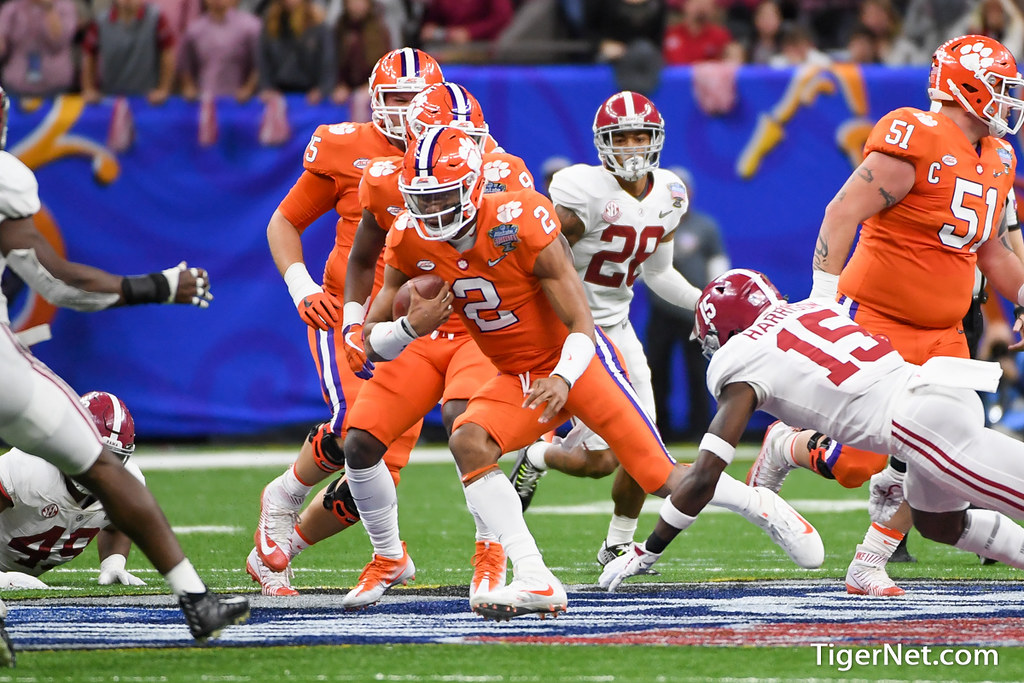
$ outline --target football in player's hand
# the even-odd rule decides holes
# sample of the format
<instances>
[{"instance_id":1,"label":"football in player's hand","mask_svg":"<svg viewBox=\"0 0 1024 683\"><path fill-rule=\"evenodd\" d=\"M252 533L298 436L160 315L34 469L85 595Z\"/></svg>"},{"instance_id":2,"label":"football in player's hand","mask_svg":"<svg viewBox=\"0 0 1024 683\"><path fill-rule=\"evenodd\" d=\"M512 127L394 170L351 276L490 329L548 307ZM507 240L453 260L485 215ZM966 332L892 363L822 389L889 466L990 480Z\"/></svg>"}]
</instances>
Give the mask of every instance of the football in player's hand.
<instances>
[{"instance_id":1,"label":"football in player's hand","mask_svg":"<svg viewBox=\"0 0 1024 683\"><path fill-rule=\"evenodd\" d=\"M425 274L413 278L404 283L398 291L393 301L393 318L396 319L408 313L410 302L410 288L414 286L421 297L428 299L432 299L438 295L445 283L440 276L433 274Z\"/></svg>"}]
</instances>

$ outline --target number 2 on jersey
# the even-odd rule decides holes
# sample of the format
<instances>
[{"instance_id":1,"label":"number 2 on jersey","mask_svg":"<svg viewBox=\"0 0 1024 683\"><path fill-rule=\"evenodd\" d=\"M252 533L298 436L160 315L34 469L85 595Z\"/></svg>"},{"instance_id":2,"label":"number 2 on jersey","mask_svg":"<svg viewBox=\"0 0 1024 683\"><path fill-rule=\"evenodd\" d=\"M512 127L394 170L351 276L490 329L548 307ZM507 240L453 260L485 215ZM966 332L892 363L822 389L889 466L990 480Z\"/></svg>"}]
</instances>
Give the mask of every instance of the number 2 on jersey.
<instances>
[{"instance_id":1,"label":"number 2 on jersey","mask_svg":"<svg viewBox=\"0 0 1024 683\"><path fill-rule=\"evenodd\" d=\"M848 325L833 329L827 327L822 324L824 320L839 318L834 312L827 310L820 310L801 315L797 319L804 328L825 341L834 343L850 335L857 335L863 338L861 344L849 352L853 359L868 362L876 360L894 351L893 347L884 339L867 334L860 326ZM857 372L861 367L853 361L842 361L819 347L798 337L784 328L779 333L777 339L777 347L784 351L793 351L807 358L828 371L828 380L837 386Z\"/></svg>"}]
</instances>

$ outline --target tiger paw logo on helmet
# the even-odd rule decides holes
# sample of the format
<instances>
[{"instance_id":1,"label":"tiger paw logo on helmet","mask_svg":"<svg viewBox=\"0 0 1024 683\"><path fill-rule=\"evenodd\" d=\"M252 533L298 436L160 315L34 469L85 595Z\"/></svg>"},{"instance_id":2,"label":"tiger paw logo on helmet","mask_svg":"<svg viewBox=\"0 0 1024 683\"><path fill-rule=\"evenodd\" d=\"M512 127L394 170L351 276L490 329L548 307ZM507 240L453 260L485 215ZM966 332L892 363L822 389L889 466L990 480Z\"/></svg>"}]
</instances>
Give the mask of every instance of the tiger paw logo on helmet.
<instances>
[{"instance_id":1,"label":"tiger paw logo on helmet","mask_svg":"<svg viewBox=\"0 0 1024 683\"><path fill-rule=\"evenodd\" d=\"M980 42L961 46L958 50L960 54L959 61L963 67L972 71L976 71L990 68L995 62L992 55L994 51L991 47L987 46Z\"/></svg>"},{"instance_id":2,"label":"tiger paw logo on helmet","mask_svg":"<svg viewBox=\"0 0 1024 683\"><path fill-rule=\"evenodd\" d=\"M458 155L465 160L472 170L479 172L482 165L482 158L477 144L470 137L465 137L460 140Z\"/></svg>"},{"instance_id":3,"label":"tiger paw logo on helmet","mask_svg":"<svg viewBox=\"0 0 1024 683\"><path fill-rule=\"evenodd\" d=\"M513 201L500 205L497 211L498 220L502 223L510 223L522 215L522 204L518 201Z\"/></svg>"}]
</instances>

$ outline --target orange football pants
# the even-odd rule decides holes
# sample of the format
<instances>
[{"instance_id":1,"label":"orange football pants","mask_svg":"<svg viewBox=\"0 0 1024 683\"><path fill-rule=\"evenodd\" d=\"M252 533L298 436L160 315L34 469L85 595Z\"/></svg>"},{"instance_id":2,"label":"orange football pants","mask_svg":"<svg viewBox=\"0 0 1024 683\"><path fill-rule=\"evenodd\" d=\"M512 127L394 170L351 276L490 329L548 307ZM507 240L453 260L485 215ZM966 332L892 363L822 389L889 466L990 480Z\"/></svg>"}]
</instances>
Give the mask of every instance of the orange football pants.
<instances>
[{"instance_id":1,"label":"orange football pants","mask_svg":"<svg viewBox=\"0 0 1024 683\"><path fill-rule=\"evenodd\" d=\"M848 300L841 299L842 305L849 305L850 317L874 335L887 338L891 344L908 362L920 365L932 357L945 356L969 358L969 351L962 324L958 323L955 327L940 329L917 327L885 316L867 306ZM872 475L882 470L888 462L888 456L842 445L828 458L832 473L840 484L848 488L857 488L867 481Z\"/></svg>"},{"instance_id":2,"label":"orange football pants","mask_svg":"<svg viewBox=\"0 0 1024 683\"><path fill-rule=\"evenodd\" d=\"M501 374L491 380L472 396L466 412L455 421L455 429L468 422L485 429L504 454L527 446L557 425L574 416L582 421L609 444L623 467L647 493L655 492L665 484L676 463L668 453L652 419L646 414L627 378L621 358L611 341L598 329L597 334L597 352L587 368L570 390L565 406L552 421L545 423L538 422L541 411L523 408L522 403L532 381L550 375L554 365L519 375Z\"/></svg>"},{"instance_id":3,"label":"orange football pants","mask_svg":"<svg viewBox=\"0 0 1024 683\"><path fill-rule=\"evenodd\" d=\"M355 403L349 411L348 426L368 432L384 444L391 444L412 426L421 423L422 418L439 402L443 403L455 399L467 399L483 385L497 375L497 371L467 332L451 335L441 333L435 338L428 336L415 340L394 360L376 364L374 375L363 387Z\"/></svg>"}]
</instances>

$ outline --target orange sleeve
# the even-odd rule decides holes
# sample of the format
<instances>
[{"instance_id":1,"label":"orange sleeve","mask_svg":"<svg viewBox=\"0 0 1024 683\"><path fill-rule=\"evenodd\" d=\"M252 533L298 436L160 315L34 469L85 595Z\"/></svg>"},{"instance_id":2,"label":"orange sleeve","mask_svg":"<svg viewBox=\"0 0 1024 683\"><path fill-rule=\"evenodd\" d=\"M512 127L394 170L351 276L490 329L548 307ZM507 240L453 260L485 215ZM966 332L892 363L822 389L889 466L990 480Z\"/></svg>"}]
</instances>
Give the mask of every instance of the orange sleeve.
<instances>
[{"instance_id":1,"label":"orange sleeve","mask_svg":"<svg viewBox=\"0 0 1024 683\"><path fill-rule=\"evenodd\" d=\"M923 158L935 156L936 136L932 132L936 126L934 118L928 113L904 106L891 112L879 120L872 129L864 148L865 158L870 152L875 151L904 160L917 166L916 161Z\"/></svg>"},{"instance_id":2,"label":"orange sleeve","mask_svg":"<svg viewBox=\"0 0 1024 683\"><path fill-rule=\"evenodd\" d=\"M278 209L286 219L300 230L304 230L317 219L335 207L336 199L336 188L333 179L305 170L279 205Z\"/></svg>"}]
</instances>

